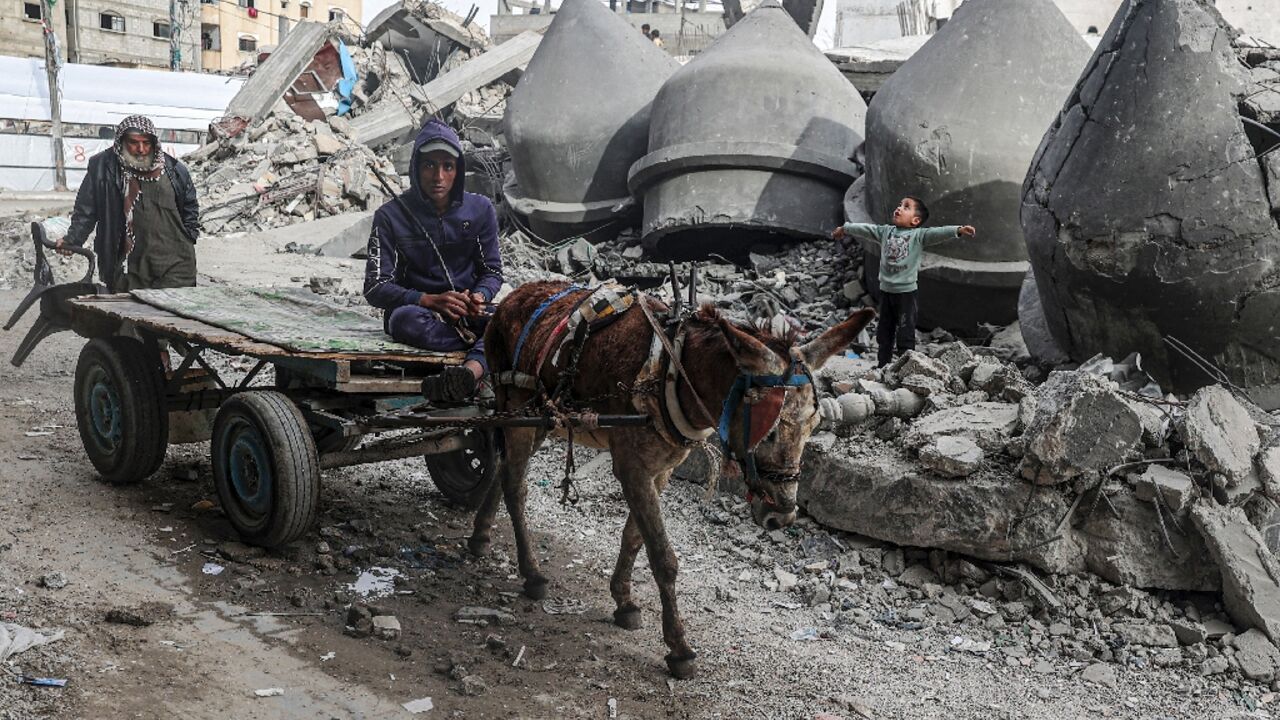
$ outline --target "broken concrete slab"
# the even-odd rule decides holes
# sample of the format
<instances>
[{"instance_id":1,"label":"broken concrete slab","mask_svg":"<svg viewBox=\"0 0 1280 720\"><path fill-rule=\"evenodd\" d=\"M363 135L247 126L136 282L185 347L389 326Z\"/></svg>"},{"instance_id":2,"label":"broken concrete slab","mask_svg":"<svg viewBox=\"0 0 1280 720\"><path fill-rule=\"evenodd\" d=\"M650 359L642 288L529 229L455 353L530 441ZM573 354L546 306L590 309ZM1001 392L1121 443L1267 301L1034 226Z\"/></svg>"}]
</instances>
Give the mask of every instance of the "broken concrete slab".
<instances>
[{"instance_id":1,"label":"broken concrete slab","mask_svg":"<svg viewBox=\"0 0 1280 720\"><path fill-rule=\"evenodd\" d=\"M373 147L406 139L420 127L419 114L435 114L447 108L468 93L497 81L513 69L527 65L542 39L541 33L529 31L467 61L450 71L439 76L422 86L413 86L410 90L411 98L421 106L414 112L410 112L399 102L385 102L353 119L352 128L357 140L366 145Z\"/></svg>"},{"instance_id":2,"label":"broken concrete slab","mask_svg":"<svg viewBox=\"0 0 1280 720\"><path fill-rule=\"evenodd\" d=\"M681 65L637 31L626 21L596 0L566 0L560 7L508 102L503 127L516 183L505 188L506 198L515 211L528 217L535 234L556 242L611 220L636 214L637 208L626 183L628 168L645 154L648 146L650 108L661 86ZM607 104L594 101L608 95Z\"/></svg>"},{"instance_id":3,"label":"broken concrete slab","mask_svg":"<svg viewBox=\"0 0 1280 720\"><path fill-rule=\"evenodd\" d=\"M921 448L918 453L921 464L926 468L946 477L960 478L969 476L981 469L986 455L979 446L967 437L942 436Z\"/></svg>"},{"instance_id":4,"label":"broken concrete slab","mask_svg":"<svg viewBox=\"0 0 1280 720\"><path fill-rule=\"evenodd\" d=\"M914 422L903 440L905 447L916 448L935 442L942 437L962 437L971 441L983 450L990 453L1001 453L1018 426L1019 406L1015 404L992 402L980 402L935 412Z\"/></svg>"},{"instance_id":5,"label":"broken concrete slab","mask_svg":"<svg viewBox=\"0 0 1280 720\"><path fill-rule=\"evenodd\" d=\"M1052 0L967 0L944 26L887 81L869 105L867 117L867 207L876 222L885 223L901 198L909 193L926 199L932 225L977 225L980 240L941 243L930 248L920 273L920 320L923 327L940 326L954 332L973 332L982 322L1005 326L1016 320L1019 291L1029 265L1019 217L1022 182L1044 132L1062 106L1089 55L1089 47ZM879 270L879 252L870 252L867 261L872 276Z\"/></svg>"},{"instance_id":6,"label":"broken concrete slab","mask_svg":"<svg viewBox=\"0 0 1280 720\"><path fill-rule=\"evenodd\" d=\"M1128 644L1152 647L1176 648L1179 644L1175 632L1169 625L1160 623L1132 622L1114 623L1111 630Z\"/></svg>"},{"instance_id":7,"label":"broken concrete slab","mask_svg":"<svg viewBox=\"0 0 1280 720\"><path fill-rule=\"evenodd\" d=\"M1152 464L1142 474L1131 476L1130 481L1134 488L1135 495L1141 502L1154 502L1158 498L1162 507L1166 508L1176 515L1182 514L1199 495L1198 487L1190 476L1162 465Z\"/></svg>"},{"instance_id":8,"label":"broken concrete slab","mask_svg":"<svg viewBox=\"0 0 1280 720\"><path fill-rule=\"evenodd\" d=\"M1280 502L1280 435L1270 439L1262 448L1255 457L1255 464L1264 492L1272 499Z\"/></svg>"},{"instance_id":9,"label":"broken concrete slab","mask_svg":"<svg viewBox=\"0 0 1280 720\"><path fill-rule=\"evenodd\" d=\"M1152 502L1140 500L1133 492L1123 489L1108 495L1109 502L1101 501L1095 507L1093 493L1083 496L1079 515L1087 518L1078 530L1085 548L1085 560L1089 570L1110 582L1134 587L1194 591L1217 591L1221 586L1220 573L1203 539L1193 531L1185 518L1177 520L1165 509L1159 517Z\"/></svg>"},{"instance_id":10,"label":"broken concrete slab","mask_svg":"<svg viewBox=\"0 0 1280 720\"><path fill-rule=\"evenodd\" d=\"M318 246L318 254L330 257L343 257L364 258L372 226L373 212L344 213L344 214L292 226L293 229L306 228L308 237L324 238Z\"/></svg>"},{"instance_id":11,"label":"broken concrete slab","mask_svg":"<svg viewBox=\"0 0 1280 720\"><path fill-rule=\"evenodd\" d=\"M894 457L852 457L838 446L826 451L812 443L806 448L798 499L809 515L823 525L906 546L938 548L992 561L1024 561L1049 572L1078 572L1084 569L1083 549L1070 529L1059 539L1047 543L1058 534L1057 526L1071 502L1055 488L1035 488L1010 477L974 476L960 483L921 472L915 464Z\"/></svg>"},{"instance_id":12,"label":"broken concrete slab","mask_svg":"<svg viewBox=\"0 0 1280 720\"><path fill-rule=\"evenodd\" d=\"M1224 605L1234 621L1242 626L1260 629L1274 642L1280 639L1280 563L1267 547L1264 539L1250 523L1244 511L1239 508L1226 508L1208 500L1201 500L1191 507L1191 517L1221 574Z\"/></svg>"},{"instance_id":13,"label":"broken concrete slab","mask_svg":"<svg viewBox=\"0 0 1280 720\"><path fill-rule=\"evenodd\" d=\"M1262 170L1240 116L1240 102L1248 89L1247 70L1232 42L1235 34L1211 4L1197 0L1125 0L1072 94L1038 151L1024 188L1022 222L1046 321L1053 336L1077 362L1099 353L1115 357L1139 351L1162 388L1187 394L1213 381L1197 362L1171 349L1166 340L1174 337L1224 371L1230 380L1262 398L1280 379L1280 295L1269 270L1280 257L1280 229L1270 212Z\"/></svg>"},{"instance_id":14,"label":"broken concrete slab","mask_svg":"<svg viewBox=\"0 0 1280 720\"><path fill-rule=\"evenodd\" d=\"M510 40L466 61L454 69L439 76L412 92L415 99L425 104L428 113L437 113L449 107L468 93L497 81L514 69L525 67L530 62L543 38L542 33L527 31Z\"/></svg>"},{"instance_id":15,"label":"broken concrete slab","mask_svg":"<svg viewBox=\"0 0 1280 720\"><path fill-rule=\"evenodd\" d=\"M1183 440L1201 463L1211 470L1225 475L1230 486L1238 485L1254 474L1254 457L1262 445L1253 420L1246 408L1225 387L1214 385L1199 390L1188 404L1182 427Z\"/></svg>"},{"instance_id":16,"label":"broken concrete slab","mask_svg":"<svg viewBox=\"0 0 1280 720\"><path fill-rule=\"evenodd\" d=\"M316 54L332 36L332 30L327 24L303 21L293 25L283 41L252 74L229 103L225 115L229 117L241 118L251 125L264 118L293 84L303 70L309 65Z\"/></svg>"},{"instance_id":17,"label":"broken concrete slab","mask_svg":"<svg viewBox=\"0 0 1280 720\"><path fill-rule=\"evenodd\" d=\"M1235 658L1239 664L1241 673L1250 680L1268 683L1280 677L1280 649L1263 633L1256 629L1251 629L1231 640L1236 651Z\"/></svg>"},{"instance_id":18,"label":"broken concrete slab","mask_svg":"<svg viewBox=\"0 0 1280 720\"><path fill-rule=\"evenodd\" d=\"M627 186L644 203L643 240L646 247L672 257L705 257L708 252L744 256L757 241L777 242L805 238L825 238L841 220L841 196L860 170L850 159L862 140L865 102L790 18L776 0L768 0L672 76L659 91L651 113L648 154L631 167Z\"/></svg>"},{"instance_id":19,"label":"broken concrete slab","mask_svg":"<svg viewBox=\"0 0 1280 720\"><path fill-rule=\"evenodd\" d=\"M1032 422L1025 432L1027 443L1021 471L1024 477L1039 484L1055 484L1069 481L1084 473L1102 472L1133 458L1141 450L1142 426L1140 419L1109 382L1085 373L1057 371L1038 390L1038 401Z\"/></svg>"},{"instance_id":20,"label":"broken concrete slab","mask_svg":"<svg viewBox=\"0 0 1280 720\"><path fill-rule=\"evenodd\" d=\"M408 59L416 77L428 80L436 75L452 53L459 51L481 50L487 45L486 38L474 23L463 28L461 19L437 4L415 0L401 0L386 7L367 24L365 31L365 41L380 43L384 48Z\"/></svg>"}]
</instances>

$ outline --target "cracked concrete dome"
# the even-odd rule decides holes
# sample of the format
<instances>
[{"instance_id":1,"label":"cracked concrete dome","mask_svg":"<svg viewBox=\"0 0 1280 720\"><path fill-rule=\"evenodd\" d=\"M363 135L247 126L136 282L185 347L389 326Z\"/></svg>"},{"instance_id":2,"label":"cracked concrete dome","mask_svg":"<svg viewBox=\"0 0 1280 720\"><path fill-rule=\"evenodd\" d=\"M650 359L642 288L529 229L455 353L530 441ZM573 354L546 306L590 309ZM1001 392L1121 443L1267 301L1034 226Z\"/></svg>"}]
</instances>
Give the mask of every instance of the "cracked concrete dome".
<instances>
[{"instance_id":1,"label":"cracked concrete dome","mask_svg":"<svg viewBox=\"0 0 1280 720\"><path fill-rule=\"evenodd\" d=\"M1166 341L1180 341L1267 407L1280 406L1280 298L1278 194L1268 200L1268 187L1280 188L1280 162L1260 156L1278 142L1263 125L1280 126L1280 67L1249 66L1248 53L1234 45L1235 33L1207 0L1126 0L1093 56L1069 102L1042 143L1024 186L1022 223L1048 329L1065 351L1077 362L1101 352L1115 358L1140 351L1147 369L1168 390L1187 393L1214 381L1208 373Z\"/></svg>"},{"instance_id":2,"label":"cracked concrete dome","mask_svg":"<svg viewBox=\"0 0 1280 720\"><path fill-rule=\"evenodd\" d=\"M635 211L626 180L629 167L647 151L651 103L664 82L680 67L677 61L597 0L567 0L562 4L507 104L503 125L516 183L503 189L507 200L517 212L528 217L535 233L554 241L583 232Z\"/></svg>"},{"instance_id":3,"label":"cracked concrete dome","mask_svg":"<svg viewBox=\"0 0 1280 720\"><path fill-rule=\"evenodd\" d=\"M872 101L867 114L866 169L866 207L876 223L889 223L893 209L904 195L920 196L930 209L929 225L976 225L979 233L977 240L959 240L930 247L920 274L919 323L965 334L981 323L1009 324L1016 319L1019 290L1028 265L1019 215L1022 183L1038 145L1068 96L1089 56L1090 48L1052 0L968 0L955 11L954 17L888 80ZM868 278L874 282L878 271L879 247L868 246Z\"/></svg>"},{"instance_id":4,"label":"cracked concrete dome","mask_svg":"<svg viewBox=\"0 0 1280 720\"><path fill-rule=\"evenodd\" d=\"M670 78L655 98L649 137L649 154L631 167L629 185L644 204L643 243L671 257L704 257L708 251L744 257L754 243L829 237L831 230L841 222L842 195L859 171L850 158L862 140L866 106L858 92L818 49L776 0L766 1Z\"/></svg>"}]
</instances>

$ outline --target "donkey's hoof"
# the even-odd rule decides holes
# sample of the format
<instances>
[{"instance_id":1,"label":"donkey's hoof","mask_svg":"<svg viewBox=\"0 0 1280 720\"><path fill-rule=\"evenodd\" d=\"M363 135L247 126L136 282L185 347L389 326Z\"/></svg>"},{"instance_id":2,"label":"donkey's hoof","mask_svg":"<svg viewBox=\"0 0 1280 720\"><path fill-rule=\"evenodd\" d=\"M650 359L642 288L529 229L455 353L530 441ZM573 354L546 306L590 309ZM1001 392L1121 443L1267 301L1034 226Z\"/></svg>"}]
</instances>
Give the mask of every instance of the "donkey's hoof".
<instances>
[{"instance_id":1,"label":"donkey's hoof","mask_svg":"<svg viewBox=\"0 0 1280 720\"><path fill-rule=\"evenodd\" d=\"M696 674L696 654L691 654L687 657L676 657L672 655L667 655L665 659L669 669L670 674L676 679L683 680L692 679Z\"/></svg>"},{"instance_id":2,"label":"donkey's hoof","mask_svg":"<svg viewBox=\"0 0 1280 720\"><path fill-rule=\"evenodd\" d=\"M539 576L527 579L524 581L524 594L529 598L535 600L544 600L547 595L548 580L544 577Z\"/></svg>"},{"instance_id":3,"label":"donkey's hoof","mask_svg":"<svg viewBox=\"0 0 1280 720\"><path fill-rule=\"evenodd\" d=\"M626 630L639 630L642 626L642 616L639 607L630 607L628 608L619 608L614 611L614 619L617 626Z\"/></svg>"},{"instance_id":4,"label":"donkey's hoof","mask_svg":"<svg viewBox=\"0 0 1280 720\"><path fill-rule=\"evenodd\" d=\"M490 540L486 538L481 538L471 537L468 541L468 548L470 553L477 558L482 558L488 556L491 544Z\"/></svg>"}]
</instances>

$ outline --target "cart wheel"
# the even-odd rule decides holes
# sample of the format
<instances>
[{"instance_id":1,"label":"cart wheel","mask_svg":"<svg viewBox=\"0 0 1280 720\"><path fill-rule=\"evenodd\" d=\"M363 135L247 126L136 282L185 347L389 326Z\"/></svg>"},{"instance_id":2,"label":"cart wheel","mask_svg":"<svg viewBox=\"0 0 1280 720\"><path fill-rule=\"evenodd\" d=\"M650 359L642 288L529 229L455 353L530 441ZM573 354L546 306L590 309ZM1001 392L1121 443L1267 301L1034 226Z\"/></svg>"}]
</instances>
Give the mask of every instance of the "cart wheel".
<instances>
[{"instance_id":1,"label":"cart wheel","mask_svg":"<svg viewBox=\"0 0 1280 720\"><path fill-rule=\"evenodd\" d=\"M273 391L249 391L237 394L223 403L215 419L211 447L214 481L222 507L232 525L246 542L268 547L275 547L297 539L309 529L315 519L320 473L316 450L308 425L298 408L283 394Z\"/></svg>"},{"instance_id":2,"label":"cart wheel","mask_svg":"<svg viewBox=\"0 0 1280 720\"><path fill-rule=\"evenodd\" d=\"M432 480L439 490L451 501L470 511L479 508L496 478L498 461L495 433L492 429L473 429L466 431L468 446L463 449L445 453L425 456L425 462Z\"/></svg>"},{"instance_id":3,"label":"cart wheel","mask_svg":"<svg viewBox=\"0 0 1280 720\"><path fill-rule=\"evenodd\" d=\"M126 337L109 337L90 340L81 351L75 372L74 399L79 433L89 459L104 480L113 484L125 484L139 481L153 474L164 460L169 436L168 413L164 405L164 380L157 357L147 352L142 343Z\"/></svg>"}]
</instances>

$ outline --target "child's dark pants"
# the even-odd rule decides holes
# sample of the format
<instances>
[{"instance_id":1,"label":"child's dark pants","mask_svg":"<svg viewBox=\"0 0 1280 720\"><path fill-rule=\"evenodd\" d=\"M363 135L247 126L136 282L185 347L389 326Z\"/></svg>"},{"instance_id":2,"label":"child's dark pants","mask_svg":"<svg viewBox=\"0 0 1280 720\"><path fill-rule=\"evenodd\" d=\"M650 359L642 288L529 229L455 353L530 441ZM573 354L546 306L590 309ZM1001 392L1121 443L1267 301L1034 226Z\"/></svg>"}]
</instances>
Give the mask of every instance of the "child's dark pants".
<instances>
[{"instance_id":1,"label":"child's dark pants","mask_svg":"<svg viewBox=\"0 0 1280 720\"><path fill-rule=\"evenodd\" d=\"M881 292L877 333L878 351L878 368L888 365L893 356L896 340L896 351L900 355L915 348L915 334L917 315L917 291L905 293Z\"/></svg>"}]
</instances>

